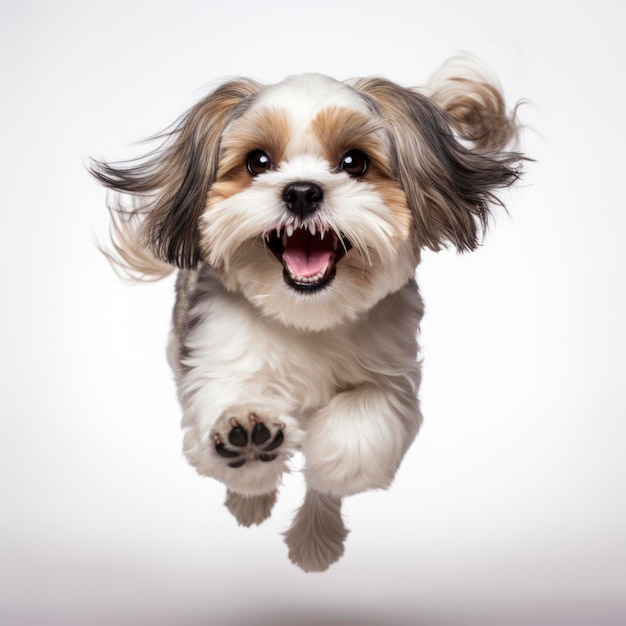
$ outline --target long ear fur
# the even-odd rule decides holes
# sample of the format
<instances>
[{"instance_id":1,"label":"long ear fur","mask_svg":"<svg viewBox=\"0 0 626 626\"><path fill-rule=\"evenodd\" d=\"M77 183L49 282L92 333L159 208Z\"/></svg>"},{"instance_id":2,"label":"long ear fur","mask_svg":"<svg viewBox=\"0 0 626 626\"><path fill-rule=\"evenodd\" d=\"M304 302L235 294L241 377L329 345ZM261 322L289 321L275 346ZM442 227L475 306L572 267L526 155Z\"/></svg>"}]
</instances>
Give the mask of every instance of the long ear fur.
<instances>
[{"instance_id":1,"label":"long ear fur","mask_svg":"<svg viewBox=\"0 0 626 626\"><path fill-rule=\"evenodd\" d=\"M474 57L467 55L454 57L445 62L431 77L427 85L420 91L437 103L448 115L448 120L461 138L469 142L473 151L481 153L492 153L516 144L519 127L515 119L516 107L510 116L507 111L498 77L491 69Z\"/></svg>"},{"instance_id":2,"label":"long ear fur","mask_svg":"<svg viewBox=\"0 0 626 626\"><path fill-rule=\"evenodd\" d=\"M113 221L114 248L121 268L127 273L165 275L164 263L181 268L195 268L201 258L198 223L205 206L206 198L217 169L220 139L224 129L244 101L259 90L256 82L241 79L224 84L189 110L171 130L154 138L164 140L161 147L135 160L111 164L101 161L92 161L89 170L100 183L117 192L131 195L131 206L124 209L119 201L109 206ZM116 254L108 253L110 259Z\"/></svg>"},{"instance_id":3,"label":"long ear fur","mask_svg":"<svg viewBox=\"0 0 626 626\"><path fill-rule=\"evenodd\" d=\"M523 158L519 153L505 151L506 145L515 137L517 128L513 118L506 115L503 99L498 89L476 71L451 74L449 68L440 72L431 87L424 90L430 97L418 91L401 87L387 80L376 78L360 79L352 83L353 88L369 100L373 109L378 112L389 136L396 174L406 194L414 215L416 244L438 250L451 243L460 251L474 250L480 243L480 236L486 227L492 205L502 205L494 191L509 186L518 179Z\"/></svg>"}]
</instances>

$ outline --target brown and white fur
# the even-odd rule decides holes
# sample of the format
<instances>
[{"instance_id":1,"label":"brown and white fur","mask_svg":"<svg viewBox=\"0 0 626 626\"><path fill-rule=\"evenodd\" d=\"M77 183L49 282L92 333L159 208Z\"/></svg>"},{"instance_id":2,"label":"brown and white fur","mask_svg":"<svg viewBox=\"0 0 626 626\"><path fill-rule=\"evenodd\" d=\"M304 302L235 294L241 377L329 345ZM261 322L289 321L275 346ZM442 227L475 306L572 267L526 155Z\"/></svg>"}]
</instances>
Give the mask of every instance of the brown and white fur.
<instances>
[{"instance_id":1,"label":"brown and white fur","mask_svg":"<svg viewBox=\"0 0 626 626\"><path fill-rule=\"evenodd\" d=\"M306 571L323 571L342 555L346 532L340 512L342 498L369 489L387 489L421 425L417 331L424 310L414 276L422 247L438 250L450 244L462 252L477 248L492 206L501 204L493 192L516 181L523 156L507 150L517 131L513 116L507 113L497 82L473 59L448 61L424 89L408 89L378 77L341 82L318 74L297 75L269 87L244 79L226 82L192 108L166 136L160 148L137 161L114 164L93 161L91 171L100 182L132 201L112 207L114 251L108 253L125 272L158 279L178 267L177 292L169 354L183 411L184 453L200 474L216 478L227 486L226 505L241 525L259 524L270 515L282 476L296 450L305 456L306 499L285 536L290 559Z\"/></svg>"}]
</instances>

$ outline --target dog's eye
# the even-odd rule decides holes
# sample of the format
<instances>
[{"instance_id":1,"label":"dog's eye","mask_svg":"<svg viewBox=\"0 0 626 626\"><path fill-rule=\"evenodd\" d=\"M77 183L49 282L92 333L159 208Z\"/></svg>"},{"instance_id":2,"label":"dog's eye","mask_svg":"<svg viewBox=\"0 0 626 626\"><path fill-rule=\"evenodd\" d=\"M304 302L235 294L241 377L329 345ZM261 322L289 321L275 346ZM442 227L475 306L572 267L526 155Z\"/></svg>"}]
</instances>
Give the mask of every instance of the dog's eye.
<instances>
[{"instance_id":1,"label":"dog's eye","mask_svg":"<svg viewBox=\"0 0 626 626\"><path fill-rule=\"evenodd\" d=\"M249 173L253 176L257 176L271 169L272 163L270 156L262 150L255 150L248 155L247 160L247 168Z\"/></svg>"},{"instance_id":2,"label":"dog's eye","mask_svg":"<svg viewBox=\"0 0 626 626\"><path fill-rule=\"evenodd\" d=\"M339 165L339 169L347 173L353 177L358 177L364 175L368 168L368 160L365 154L358 150L349 150L342 158Z\"/></svg>"}]
</instances>

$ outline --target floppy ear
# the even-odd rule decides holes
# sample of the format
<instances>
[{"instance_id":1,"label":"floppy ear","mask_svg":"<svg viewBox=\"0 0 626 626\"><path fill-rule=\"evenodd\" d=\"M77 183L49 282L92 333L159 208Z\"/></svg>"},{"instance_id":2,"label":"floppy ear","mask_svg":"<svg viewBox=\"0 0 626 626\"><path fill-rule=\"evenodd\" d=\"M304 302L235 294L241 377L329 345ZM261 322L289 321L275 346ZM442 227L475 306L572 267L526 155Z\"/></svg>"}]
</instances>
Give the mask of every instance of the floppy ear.
<instances>
[{"instance_id":1,"label":"floppy ear","mask_svg":"<svg viewBox=\"0 0 626 626\"><path fill-rule=\"evenodd\" d=\"M479 244L481 234L487 226L491 205L503 205L495 194L496 190L509 186L519 178L521 155L504 149L516 133L516 124L506 114L502 97L497 89L477 76L462 76L442 76L427 91L430 97L415 90L403 88L387 80L376 78L359 79L351 85L365 97L380 116L389 138L395 171L414 215L416 244L438 250L451 243L460 251L474 250Z\"/></svg>"},{"instance_id":2,"label":"floppy ear","mask_svg":"<svg viewBox=\"0 0 626 626\"><path fill-rule=\"evenodd\" d=\"M138 159L114 164L92 160L89 168L94 177L105 186L118 192L132 195L132 207L109 206L114 222L113 231L117 239L114 243L115 250L122 259L119 264L129 272L159 274L158 270L150 271L146 258L146 249L159 260L180 268L195 268L201 258L199 220L204 209L207 195L217 169L220 139L224 129L247 98L258 91L259 86L251 80L236 80L223 85L190 109L170 131L156 137L165 140L161 147Z\"/></svg>"}]
</instances>

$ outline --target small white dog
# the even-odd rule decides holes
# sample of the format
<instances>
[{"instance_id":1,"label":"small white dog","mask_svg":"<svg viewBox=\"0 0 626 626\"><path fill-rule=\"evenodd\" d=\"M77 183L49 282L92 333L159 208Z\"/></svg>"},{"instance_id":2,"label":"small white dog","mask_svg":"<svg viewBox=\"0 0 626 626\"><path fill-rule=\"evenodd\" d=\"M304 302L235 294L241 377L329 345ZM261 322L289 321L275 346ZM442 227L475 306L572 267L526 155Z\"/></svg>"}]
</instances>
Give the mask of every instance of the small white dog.
<instances>
[{"instance_id":1,"label":"small white dog","mask_svg":"<svg viewBox=\"0 0 626 626\"><path fill-rule=\"evenodd\" d=\"M114 252L109 254L121 268L138 276L158 278L179 267L169 356L183 409L184 453L199 473L221 480L227 487L226 505L241 525L259 524L270 515L283 473L296 450L305 456L306 498L285 536L290 559L306 571L322 571L341 556L347 532L341 519L341 498L366 490L388 488L421 424L417 394L420 381L417 335L423 307L414 277L423 246L435 250L451 244L462 252L476 248L493 204L502 204L493 193L517 180L523 157L506 149L516 136L515 116L507 114L497 81L474 60L456 58L446 63L423 89L408 89L378 77L340 82L318 74L297 75L267 87L247 79L228 81L193 107L166 136L163 145L140 160L115 164L93 161L91 171L102 184L132 199L131 205L112 206Z\"/></svg>"}]
</instances>

